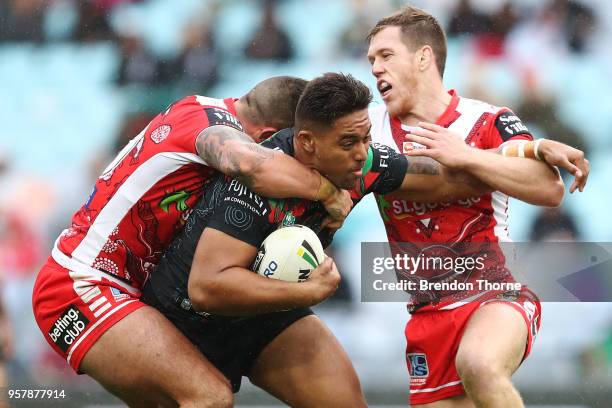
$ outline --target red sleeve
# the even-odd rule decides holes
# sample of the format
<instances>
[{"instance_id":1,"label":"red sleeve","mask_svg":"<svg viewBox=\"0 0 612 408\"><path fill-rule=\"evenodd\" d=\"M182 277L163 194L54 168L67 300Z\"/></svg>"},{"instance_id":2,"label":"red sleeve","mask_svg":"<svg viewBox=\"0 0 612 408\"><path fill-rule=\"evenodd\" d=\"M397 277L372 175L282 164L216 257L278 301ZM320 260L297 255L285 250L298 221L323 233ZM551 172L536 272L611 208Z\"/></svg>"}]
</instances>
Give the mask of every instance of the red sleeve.
<instances>
[{"instance_id":1,"label":"red sleeve","mask_svg":"<svg viewBox=\"0 0 612 408\"><path fill-rule=\"evenodd\" d=\"M533 140L533 137L527 128L514 112L507 108L502 108L496 114L490 124L485 138L484 149L493 149L510 140Z\"/></svg>"},{"instance_id":2,"label":"red sleeve","mask_svg":"<svg viewBox=\"0 0 612 408\"><path fill-rule=\"evenodd\" d=\"M223 108L220 101L219 105L215 106L202 103L194 96L190 96L178 101L173 104L164 112L154 119L148 131L152 140L156 143L162 143L167 136L169 144L173 146L172 150L188 152L197 154L196 147L196 140L201 131L211 126L218 125L229 126L242 131L242 126L236 117L228 110Z\"/></svg>"}]
</instances>

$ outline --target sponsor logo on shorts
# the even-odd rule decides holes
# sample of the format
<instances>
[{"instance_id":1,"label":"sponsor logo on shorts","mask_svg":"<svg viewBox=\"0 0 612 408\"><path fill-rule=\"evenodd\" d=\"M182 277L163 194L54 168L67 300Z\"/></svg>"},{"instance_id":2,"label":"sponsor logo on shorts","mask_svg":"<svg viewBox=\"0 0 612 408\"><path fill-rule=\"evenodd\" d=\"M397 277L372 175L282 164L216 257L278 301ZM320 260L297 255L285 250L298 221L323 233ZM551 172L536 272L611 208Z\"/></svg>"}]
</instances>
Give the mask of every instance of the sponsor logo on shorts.
<instances>
[{"instance_id":1,"label":"sponsor logo on shorts","mask_svg":"<svg viewBox=\"0 0 612 408\"><path fill-rule=\"evenodd\" d=\"M130 295L122 292L118 289L114 287L111 287L110 290L112 294L115 301L120 301L131 298L130 297Z\"/></svg>"},{"instance_id":2,"label":"sponsor logo on shorts","mask_svg":"<svg viewBox=\"0 0 612 408\"><path fill-rule=\"evenodd\" d=\"M56 320L48 334L53 342L64 352L67 352L68 348L73 344L78 337L85 329L89 323L89 321L83 313L75 306L72 305L63 312L59 319Z\"/></svg>"},{"instance_id":3,"label":"sponsor logo on shorts","mask_svg":"<svg viewBox=\"0 0 612 408\"><path fill-rule=\"evenodd\" d=\"M428 376L429 372L427 360L425 353L407 353L407 359L409 375L413 378L423 378Z\"/></svg>"}]
</instances>

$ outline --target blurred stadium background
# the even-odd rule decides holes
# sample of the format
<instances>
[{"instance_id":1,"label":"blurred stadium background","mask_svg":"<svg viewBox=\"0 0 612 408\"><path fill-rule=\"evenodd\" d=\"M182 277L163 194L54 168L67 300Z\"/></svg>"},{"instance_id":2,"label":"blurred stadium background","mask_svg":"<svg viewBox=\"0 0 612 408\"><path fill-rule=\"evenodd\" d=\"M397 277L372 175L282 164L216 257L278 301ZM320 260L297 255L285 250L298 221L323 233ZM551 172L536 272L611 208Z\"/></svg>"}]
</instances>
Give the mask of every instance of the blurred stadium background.
<instances>
[{"instance_id":1,"label":"blurred stadium background","mask_svg":"<svg viewBox=\"0 0 612 408\"><path fill-rule=\"evenodd\" d=\"M9 388L41 388L67 390L64 401L11 401L16 406L88 406L119 403L86 377L73 375L45 343L33 320L30 303L32 283L56 236L69 222L70 216L85 200L94 179L118 149L141 130L151 117L179 97L195 93L215 97L241 96L258 81L270 76L289 74L311 78L327 71L349 72L376 89L365 55L364 35L377 19L404 4L394 0L170 0L0 0L0 294L8 310L14 338L14 354L8 362ZM586 150L593 169L586 192L567 196L561 209L543 210L516 202L511 207L511 236L516 240L570 240L604 242L612 240L612 219L609 212L612 141L612 4L604 0L451 0L412 1L437 16L448 32L449 50L445 84L464 95L512 107L538 137L552 137ZM365 202L351 215L332 248L345 280L337 296L317 309L351 355L371 404L406 405L408 377L405 369L403 327L408 316L402 303L360 303L359 242L386 240L373 200ZM542 328L532 355L514 377L529 406L612 406L612 303L545 303ZM245 383L238 399L240 405L274 404L263 393Z\"/></svg>"}]
</instances>

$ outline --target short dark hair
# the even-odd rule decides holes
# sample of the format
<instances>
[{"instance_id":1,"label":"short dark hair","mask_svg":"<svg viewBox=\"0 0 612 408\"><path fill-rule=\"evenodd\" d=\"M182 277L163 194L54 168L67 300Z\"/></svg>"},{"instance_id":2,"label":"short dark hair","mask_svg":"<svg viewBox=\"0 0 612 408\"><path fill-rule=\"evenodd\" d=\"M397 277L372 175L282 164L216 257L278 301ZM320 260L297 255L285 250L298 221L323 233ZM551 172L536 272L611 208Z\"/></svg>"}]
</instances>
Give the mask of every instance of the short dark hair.
<instances>
[{"instance_id":1,"label":"short dark hair","mask_svg":"<svg viewBox=\"0 0 612 408\"><path fill-rule=\"evenodd\" d=\"M369 88L350 74L334 73L327 73L310 81L306 87L297 105L296 115L296 126L298 130L308 126L323 127L328 128L332 126L337 119L363 109L367 109L372 100L372 94Z\"/></svg>"},{"instance_id":2,"label":"short dark hair","mask_svg":"<svg viewBox=\"0 0 612 408\"><path fill-rule=\"evenodd\" d=\"M250 91L244 96L249 112L252 121L260 125L270 126L279 129L289 128L294 126L295 116L295 112L298 101L308 82L301 78L289 76L276 76L260 82Z\"/></svg>"},{"instance_id":3,"label":"short dark hair","mask_svg":"<svg viewBox=\"0 0 612 408\"><path fill-rule=\"evenodd\" d=\"M379 20L369 33L366 40L370 43L374 36L385 28L391 26L395 26L400 27L404 42L409 49L415 49L424 45L428 45L432 47L440 77L443 77L444 73L447 54L446 34L435 17L423 10L412 6L408 6L403 8L398 12Z\"/></svg>"}]
</instances>

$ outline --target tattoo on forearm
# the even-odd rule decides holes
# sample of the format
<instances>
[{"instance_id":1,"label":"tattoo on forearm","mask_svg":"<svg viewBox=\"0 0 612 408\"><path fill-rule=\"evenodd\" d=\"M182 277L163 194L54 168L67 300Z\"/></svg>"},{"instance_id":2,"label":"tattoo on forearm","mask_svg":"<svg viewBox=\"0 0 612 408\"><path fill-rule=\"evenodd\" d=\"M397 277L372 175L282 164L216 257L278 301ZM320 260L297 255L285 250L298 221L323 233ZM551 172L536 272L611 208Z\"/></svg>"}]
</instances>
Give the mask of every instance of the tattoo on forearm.
<instances>
[{"instance_id":1,"label":"tattoo on forearm","mask_svg":"<svg viewBox=\"0 0 612 408\"><path fill-rule=\"evenodd\" d=\"M408 174L417 174L436 175L440 175L440 164L436 161L428 157L408 157L408 166L406 172Z\"/></svg>"},{"instance_id":2,"label":"tattoo on forearm","mask_svg":"<svg viewBox=\"0 0 612 408\"><path fill-rule=\"evenodd\" d=\"M263 165L266 160L272 159L274 155L274 151L263 147L253 142L253 140L245 134L235 129L225 126L213 126L202 131L198 137L196 144L197 150L200 156L207 164L228 175L235 178L249 188L253 186L254 182L253 174ZM236 148L241 144L246 148L246 155L243 148L239 153Z\"/></svg>"}]
</instances>

